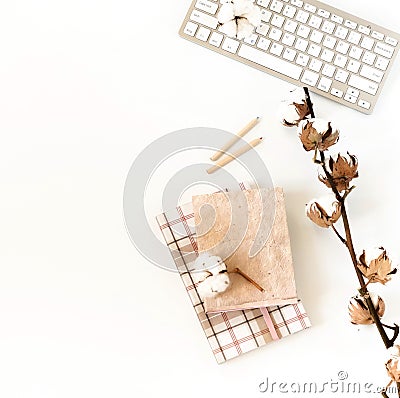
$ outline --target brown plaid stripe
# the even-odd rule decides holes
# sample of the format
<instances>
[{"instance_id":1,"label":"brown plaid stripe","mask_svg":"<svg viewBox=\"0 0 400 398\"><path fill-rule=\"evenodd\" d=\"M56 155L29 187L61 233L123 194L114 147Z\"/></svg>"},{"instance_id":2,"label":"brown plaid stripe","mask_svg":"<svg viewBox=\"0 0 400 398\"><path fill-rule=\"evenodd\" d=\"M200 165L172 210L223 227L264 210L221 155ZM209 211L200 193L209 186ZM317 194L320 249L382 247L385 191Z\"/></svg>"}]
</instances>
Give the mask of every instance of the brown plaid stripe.
<instances>
[{"instance_id":1,"label":"brown plaid stripe","mask_svg":"<svg viewBox=\"0 0 400 398\"><path fill-rule=\"evenodd\" d=\"M191 265L197 256L197 247L192 204L188 203L173 210L163 213L156 218L161 231L171 253L177 268L217 362L221 363L266 344L273 340L260 308L207 314L190 272ZM277 335L281 338L305 329L311 326L310 321L300 300L296 304L268 307L267 309L274 324ZM244 184L240 184L240 189L245 189Z\"/></svg>"}]
</instances>

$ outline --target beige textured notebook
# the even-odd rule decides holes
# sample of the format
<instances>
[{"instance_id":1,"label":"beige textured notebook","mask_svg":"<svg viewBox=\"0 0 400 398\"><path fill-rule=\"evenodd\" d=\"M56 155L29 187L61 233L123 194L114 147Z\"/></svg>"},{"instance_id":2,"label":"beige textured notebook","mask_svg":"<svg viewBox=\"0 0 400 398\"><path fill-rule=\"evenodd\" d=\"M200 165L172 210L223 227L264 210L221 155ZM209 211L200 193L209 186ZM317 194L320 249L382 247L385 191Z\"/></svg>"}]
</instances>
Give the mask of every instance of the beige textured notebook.
<instances>
[{"instance_id":1,"label":"beige textured notebook","mask_svg":"<svg viewBox=\"0 0 400 398\"><path fill-rule=\"evenodd\" d=\"M196 226L197 241L199 252L207 251L224 259L229 271L237 267L252 278L265 289L264 293L258 290L238 274L229 274L232 282L227 291L212 298L205 298L206 312L227 311L277 305L292 304L297 302L297 297L288 229L287 224L283 190L279 188L274 189L257 189L238 192L220 192L212 194L194 196L192 200Z\"/></svg>"}]
</instances>

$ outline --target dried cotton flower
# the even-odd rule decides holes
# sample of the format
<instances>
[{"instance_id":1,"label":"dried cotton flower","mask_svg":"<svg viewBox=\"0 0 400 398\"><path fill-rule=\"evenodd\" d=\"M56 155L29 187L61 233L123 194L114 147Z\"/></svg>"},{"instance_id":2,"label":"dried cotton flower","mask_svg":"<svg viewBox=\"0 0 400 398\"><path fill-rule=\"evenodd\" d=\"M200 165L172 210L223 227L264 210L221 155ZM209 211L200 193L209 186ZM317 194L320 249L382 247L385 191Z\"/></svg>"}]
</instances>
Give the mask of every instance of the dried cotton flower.
<instances>
[{"instance_id":1,"label":"dried cotton flower","mask_svg":"<svg viewBox=\"0 0 400 398\"><path fill-rule=\"evenodd\" d=\"M240 40L248 37L253 33L255 28L261 23L261 11L259 7L255 5L252 0L232 0L230 1L225 1L222 5L217 16L218 20L221 25L219 30L229 36Z\"/></svg>"},{"instance_id":2,"label":"dried cotton flower","mask_svg":"<svg viewBox=\"0 0 400 398\"><path fill-rule=\"evenodd\" d=\"M400 347L399 345L395 345L387 349L390 358L386 363L386 369L388 374L392 381L396 382L400 382L400 362L399 364L400 356ZM389 385L391 384L390 382Z\"/></svg>"},{"instance_id":3,"label":"dried cotton flower","mask_svg":"<svg viewBox=\"0 0 400 398\"><path fill-rule=\"evenodd\" d=\"M306 214L310 219L312 221L320 227L327 228L331 226L340 218L341 214L341 208L340 204L336 199L334 195L327 195L318 199L314 199L307 204L306 209Z\"/></svg>"},{"instance_id":4,"label":"dried cotton flower","mask_svg":"<svg viewBox=\"0 0 400 398\"><path fill-rule=\"evenodd\" d=\"M351 299L348 307L351 323L359 325L366 325L373 324L374 321L369 311L365 298L358 296ZM385 311L385 304L383 300L380 296L370 293L370 296L373 304L380 319L382 317Z\"/></svg>"},{"instance_id":5,"label":"dried cotton flower","mask_svg":"<svg viewBox=\"0 0 400 398\"><path fill-rule=\"evenodd\" d=\"M390 358L386 363L386 366L387 372L392 381L397 382L395 383L400 382L400 366L399 359Z\"/></svg>"},{"instance_id":6,"label":"dried cotton flower","mask_svg":"<svg viewBox=\"0 0 400 398\"><path fill-rule=\"evenodd\" d=\"M330 157L327 163L328 171L331 175L334 183L338 191L340 192L349 188L349 184L353 179L358 177L358 162L356 157L347 153L347 156L343 156L339 153L336 158ZM320 175L319 180L324 183L327 187L332 188L330 182L326 176Z\"/></svg>"},{"instance_id":7,"label":"dried cotton flower","mask_svg":"<svg viewBox=\"0 0 400 398\"><path fill-rule=\"evenodd\" d=\"M305 150L307 151L316 150L324 151L337 142L339 138L339 131L332 127L332 123L323 119L314 118L301 121L298 126L299 136Z\"/></svg>"},{"instance_id":8,"label":"dried cotton flower","mask_svg":"<svg viewBox=\"0 0 400 398\"><path fill-rule=\"evenodd\" d=\"M216 295L225 291L230 286L230 281L225 264L221 258L217 256L213 256L208 253L203 253L199 255L194 263L194 269L190 270L194 283L198 284L197 286L197 290L201 298L217 296Z\"/></svg>"},{"instance_id":9,"label":"dried cotton flower","mask_svg":"<svg viewBox=\"0 0 400 398\"><path fill-rule=\"evenodd\" d=\"M382 247L377 248L373 248L362 251L364 252L359 256L358 263L358 267L364 276L368 279L370 283L378 283L385 284L391 279L391 275L396 273L398 271L392 268L392 260L388 256L386 250Z\"/></svg>"},{"instance_id":10,"label":"dried cotton flower","mask_svg":"<svg viewBox=\"0 0 400 398\"><path fill-rule=\"evenodd\" d=\"M307 117L311 115L311 111L307 103L306 94L303 87L299 87L295 89L290 91L289 98L281 102L280 110L281 118L281 123L288 127L298 126L299 123Z\"/></svg>"}]
</instances>

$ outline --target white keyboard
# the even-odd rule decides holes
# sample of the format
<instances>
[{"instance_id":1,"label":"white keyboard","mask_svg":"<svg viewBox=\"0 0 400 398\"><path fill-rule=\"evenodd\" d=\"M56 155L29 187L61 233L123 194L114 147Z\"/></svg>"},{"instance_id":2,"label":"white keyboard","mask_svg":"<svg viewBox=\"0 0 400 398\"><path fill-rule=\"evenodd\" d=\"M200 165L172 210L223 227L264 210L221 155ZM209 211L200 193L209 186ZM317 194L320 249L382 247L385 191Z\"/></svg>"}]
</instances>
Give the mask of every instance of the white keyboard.
<instances>
[{"instance_id":1,"label":"white keyboard","mask_svg":"<svg viewBox=\"0 0 400 398\"><path fill-rule=\"evenodd\" d=\"M179 33L183 37L203 46L298 85L307 86L312 91L367 114L371 114L399 48L400 35L396 33L317 1L287 0L255 0L262 13L262 21L251 36L243 40L239 40L228 37L219 31L220 26L217 17L221 2L217 0L193 0Z\"/></svg>"}]
</instances>

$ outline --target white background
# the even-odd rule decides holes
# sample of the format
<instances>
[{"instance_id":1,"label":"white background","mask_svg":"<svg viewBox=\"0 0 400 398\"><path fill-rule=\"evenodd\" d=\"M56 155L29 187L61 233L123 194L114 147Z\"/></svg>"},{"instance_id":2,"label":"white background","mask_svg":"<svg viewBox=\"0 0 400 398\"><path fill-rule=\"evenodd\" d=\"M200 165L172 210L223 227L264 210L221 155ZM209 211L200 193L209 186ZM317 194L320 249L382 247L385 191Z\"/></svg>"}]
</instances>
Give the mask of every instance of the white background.
<instances>
[{"instance_id":1,"label":"white background","mask_svg":"<svg viewBox=\"0 0 400 398\"><path fill-rule=\"evenodd\" d=\"M275 110L290 86L282 81L179 38L177 33L190 1L70 0L3 1L0 7L0 183L0 396L5 398L90 397L218 396L258 397L258 385L268 376L270 381L311 382L336 381L338 370L348 371L350 381L370 382L382 386L388 381L384 368L384 348L375 329L350 326L347 316L347 301L355 292L356 278L345 249L329 231L317 229L304 217L304 203L327 190L316 180L317 172L293 131L279 125ZM216 364L178 276L150 265L132 246L123 224L122 197L125 177L136 155L149 143L167 133L187 127L204 126L215 127L235 132L256 115L264 119L248 139L261 133L266 140L259 148L276 185L284 187L298 290L314 327L219 366ZM382 243L398 257L400 250L398 238L399 210L398 172L400 64L397 60L373 115L369 117L314 95L317 115L335 120L342 132L339 148L358 155L361 174L349 205L356 248ZM397 1L331 0L331 4L395 30L398 24ZM381 290L387 304L386 322L400 321L399 303L399 278Z\"/></svg>"}]
</instances>

